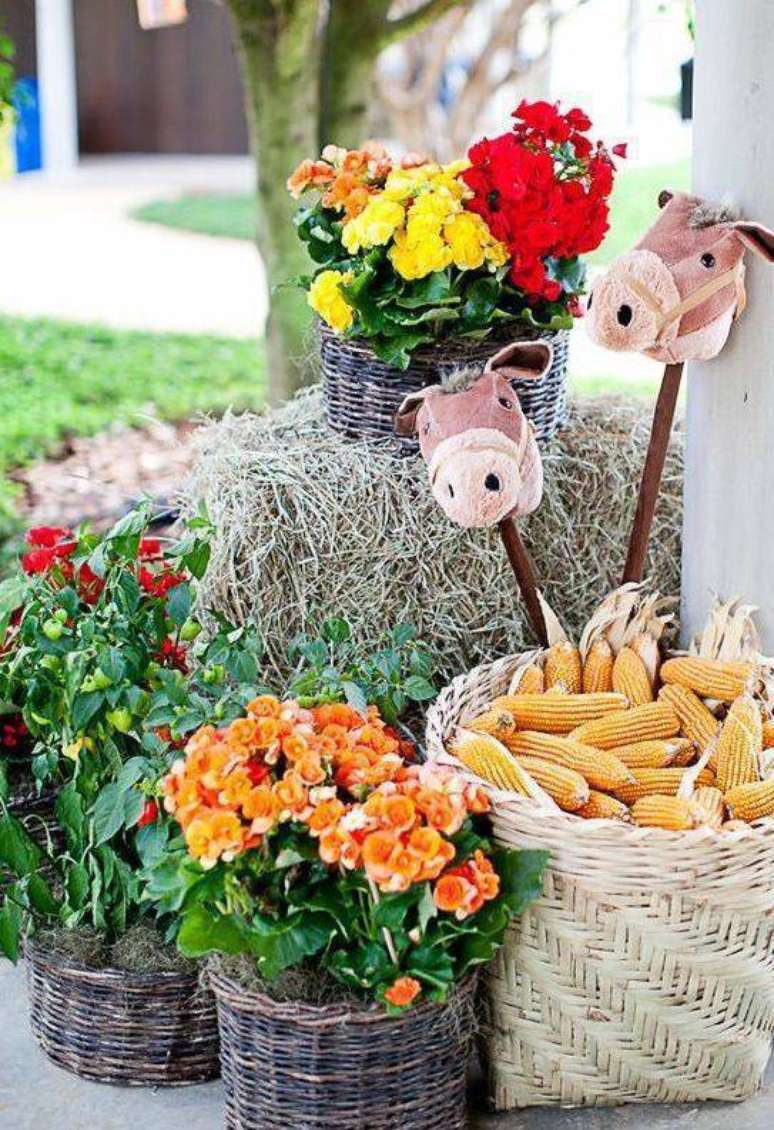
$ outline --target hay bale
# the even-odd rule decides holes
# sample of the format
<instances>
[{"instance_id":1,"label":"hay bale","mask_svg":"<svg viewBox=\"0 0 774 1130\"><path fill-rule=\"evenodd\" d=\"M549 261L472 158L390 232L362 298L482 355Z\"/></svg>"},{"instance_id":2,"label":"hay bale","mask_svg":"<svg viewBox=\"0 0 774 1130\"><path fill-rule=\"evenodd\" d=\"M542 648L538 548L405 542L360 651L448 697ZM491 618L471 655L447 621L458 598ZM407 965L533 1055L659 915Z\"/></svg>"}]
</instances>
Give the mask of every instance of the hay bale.
<instances>
[{"instance_id":1,"label":"hay bale","mask_svg":"<svg viewBox=\"0 0 774 1130\"><path fill-rule=\"evenodd\" d=\"M204 594L208 603L239 623L254 618L264 635L270 676L284 678L288 672L287 649L291 639L318 619L333 614L349 618L364 646L376 645L387 628L402 620L415 623L426 640L438 651L443 675L455 674L494 656L522 649L533 641L497 531L462 531L447 520L430 495L425 467L419 458L395 459L388 450L344 441L324 428L318 390L310 390L279 411L262 416L232 414L200 430L187 507L204 501L218 532ZM568 426L544 454L547 489L539 511L521 524L547 597L571 631L578 632L592 607L620 578L650 422L649 407L628 401L602 399L575 403ZM677 435L670 449L652 545L650 575L663 592L678 592L681 518L682 442Z\"/></svg>"}]
</instances>

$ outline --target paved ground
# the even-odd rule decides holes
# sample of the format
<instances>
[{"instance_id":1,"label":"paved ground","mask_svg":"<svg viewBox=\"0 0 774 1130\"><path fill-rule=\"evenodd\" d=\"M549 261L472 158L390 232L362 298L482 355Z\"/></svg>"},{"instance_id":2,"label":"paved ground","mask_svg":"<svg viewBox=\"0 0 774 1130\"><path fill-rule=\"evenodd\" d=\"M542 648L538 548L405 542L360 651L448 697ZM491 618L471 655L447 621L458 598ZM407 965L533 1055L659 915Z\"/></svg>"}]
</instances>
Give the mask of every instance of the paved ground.
<instances>
[{"instance_id":1,"label":"paved ground","mask_svg":"<svg viewBox=\"0 0 774 1130\"><path fill-rule=\"evenodd\" d=\"M222 1099L220 1083L163 1091L107 1087L83 1081L51 1065L37 1049L29 1033L21 972L0 961L0 1130L128 1130L218 1130L222 1125ZM493 1116L474 1111L470 1122L474 1130L643 1130L647 1127L683 1130L715 1130L731 1119L744 1124L745 1130L770 1130L774 1123L774 1071L770 1068L767 1087L761 1095L739 1107L714 1104L701 1107L630 1107L607 1111L542 1109Z\"/></svg>"}]
</instances>

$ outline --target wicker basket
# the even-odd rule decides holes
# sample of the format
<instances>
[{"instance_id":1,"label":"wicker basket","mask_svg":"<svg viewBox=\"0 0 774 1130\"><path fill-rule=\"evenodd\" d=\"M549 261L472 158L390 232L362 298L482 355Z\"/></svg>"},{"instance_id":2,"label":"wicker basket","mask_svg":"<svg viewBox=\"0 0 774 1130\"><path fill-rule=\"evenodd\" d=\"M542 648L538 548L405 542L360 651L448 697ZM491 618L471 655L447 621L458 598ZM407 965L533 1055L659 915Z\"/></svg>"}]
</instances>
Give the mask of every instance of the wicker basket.
<instances>
[{"instance_id":1,"label":"wicker basket","mask_svg":"<svg viewBox=\"0 0 774 1130\"><path fill-rule=\"evenodd\" d=\"M544 442L553 437L566 420L566 377L569 331L539 331L520 325L484 340L450 338L435 345L421 346L414 352L410 368L402 372L379 360L364 340L346 340L320 325L320 348L327 422L332 429L350 438L372 440L393 439L398 452L411 454L419 450L416 440L394 437L394 417L404 397L436 382L461 365L484 364L504 341L546 339L553 343L554 357L551 369L539 380L512 381L526 416L534 423L538 440Z\"/></svg>"},{"instance_id":2,"label":"wicker basket","mask_svg":"<svg viewBox=\"0 0 774 1130\"><path fill-rule=\"evenodd\" d=\"M353 1011L344 1005L318 1006L280 1002L241 986L217 970L211 974L211 984L217 998L221 1043L221 1066L227 1102L226 1126L235 1130L283 1130L287 1128L351 1130L455 1130L466 1126L466 1070L473 1031L474 976L466 979L443 1007L428 1002L392 1019L380 1009Z\"/></svg>"},{"instance_id":3,"label":"wicker basket","mask_svg":"<svg viewBox=\"0 0 774 1130\"><path fill-rule=\"evenodd\" d=\"M497 1109L537 1105L614 1105L629 1102L687 1102L746 1099L758 1089L768 1059L774 1020L774 820L763 820L742 830L717 834L705 828L680 833L543 811L537 802L487 786L492 798L494 837L507 846L547 848L551 854L543 895L510 929L505 945L486 975L492 1018L484 1042L491 1098ZM514 671L534 654L482 665L445 688L428 714L428 756L468 773L444 748L457 726L481 711L494 696L504 693Z\"/></svg>"},{"instance_id":4,"label":"wicker basket","mask_svg":"<svg viewBox=\"0 0 774 1130\"><path fill-rule=\"evenodd\" d=\"M20 779L12 782L10 795L7 804L8 811L22 823L32 839L45 851L50 854L55 854L64 848L64 836L56 820L54 809L57 793L57 789L46 789L39 794L32 779ZM13 880L13 876L0 871L0 886Z\"/></svg>"},{"instance_id":5,"label":"wicker basket","mask_svg":"<svg viewBox=\"0 0 774 1130\"><path fill-rule=\"evenodd\" d=\"M77 1075L98 1082L136 1086L178 1086L198 1083L215 1078L219 1074L216 1008L211 993L201 988L197 974L171 972L137 973L114 969L89 969L58 956L53 950L33 941L25 946L31 1027L37 1043L53 1063Z\"/></svg>"}]
</instances>

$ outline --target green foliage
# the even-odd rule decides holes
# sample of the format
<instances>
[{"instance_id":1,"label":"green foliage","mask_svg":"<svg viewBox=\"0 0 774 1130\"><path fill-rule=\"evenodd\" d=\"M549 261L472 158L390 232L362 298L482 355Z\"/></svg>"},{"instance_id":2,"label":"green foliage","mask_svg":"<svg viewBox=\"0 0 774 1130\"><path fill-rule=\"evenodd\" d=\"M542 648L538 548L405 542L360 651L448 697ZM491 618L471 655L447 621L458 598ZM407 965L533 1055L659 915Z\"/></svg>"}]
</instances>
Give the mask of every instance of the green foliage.
<instances>
[{"instance_id":1,"label":"green foliage","mask_svg":"<svg viewBox=\"0 0 774 1130\"><path fill-rule=\"evenodd\" d=\"M13 42L8 35L3 32L2 24L0 24L0 123L6 114L11 111L15 76L14 62L15 50Z\"/></svg>"},{"instance_id":2,"label":"green foliage","mask_svg":"<svg viewBox=\"0 0 774 1130\"><path fill-rule=\"evenodd\" d=\"M298 698L303 706L344 700L361 713L369 703L377 704L382 717L392 725L415 704L421 704L435 697L437 689L432 681L434 661L426 647L418 641L415 627L400 623L388 634L383 648L364 657L353 636L350 624L343 619L330 619L321 624L317 637L305 635L294 641L289 654L298 664L288 690L289 695Z\"/></svg>"}]
</instances>

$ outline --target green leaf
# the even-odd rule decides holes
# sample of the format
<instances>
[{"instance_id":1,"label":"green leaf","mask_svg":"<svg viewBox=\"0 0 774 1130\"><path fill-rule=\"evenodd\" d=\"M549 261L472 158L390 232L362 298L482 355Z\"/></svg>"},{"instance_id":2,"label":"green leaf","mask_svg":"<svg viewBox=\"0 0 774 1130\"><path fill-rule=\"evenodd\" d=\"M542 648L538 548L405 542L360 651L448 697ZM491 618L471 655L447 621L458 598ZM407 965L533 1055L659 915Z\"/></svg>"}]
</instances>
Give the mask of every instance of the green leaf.
<instances>
[{"instance_id":1,"label":"green leaf","mask_svg":"<svg viewBox=\"0 0 774 1130\"><path fill-rule=\"evenodd\" d=\"M414 333L399 334L389 337L376 336L369 339L369 344L378 357L388 365L399 370L404 371L409 367L413 350L422 343L430 343L433 339L430 335L418 332Z\"/></svg>"},{"instance_id":2,"label":"green leaf","mask_svg":"<svg viewBox=\"0 0 774 1130\"><path fill-rule=\"evenodd\" d=\"M445 990L454 980L455 975L454 964L450 955L438 945L424 944L411 951L408 957L407 966L407 972L421 981L438 989Z\"/></svg>"},{"instance_id":3,"label":"green leaf","mask_svg":"<svg viewBox=\"0 0 774 1130\"><path fill-rule=\"evenodd\" d=\"M360 685L351 681L343 681L342 686L348 704L361 715L365 716L368 704L368 701L365 693Z\"/></svg>"},{"instance_id":4,"label":"green leaf","mask_svg":"<svg viewBox=\"0 0 774 1130\"><path fill-rule=\"evenodd\" d=\"M19 820L9 814L0 817L0 864L5 864L15 877L21 878L34 872L40 865L44 857L40 848L31 837Z\"/></svg>"},{"instance_id":5,"label":"green leaf","mask_svg":"<svg viewBox=\"0 0 774 1130\"><path fill-rule=\"evenodd\" d=\"M333 934L335 927L328 915L302 912L277 920L257 914L250 925L249 934L250 951L256 956L261 974L271 979L287 968L296 965L325 947Z\"/></svg>"},{"instance_id":6,"label":"green leaf","mask_svg":"<svg viewBox=\"0 0 774 1130\"><path fill-rule=\"evenodd\" d=\"M348 641L351 637L351 629L349 624L345 619L339 618L330 618L323 622L320 629L320 635L322 639L335 645Z\"/></svg>"},{"instance_id":7,"label":"green leaf","mask_svg":"<svg viewBox=\"0 0 774 1130\"><path fill-rule=\"evenodd\" d=\"M77 863L69 867L66 878L66 887L68 903L76 911L82 910L85 906L88 899L91 884L87 868L83 864Z\"/></svg>"},{"instance_id":8,"label":"green leaf","mask_svg":"<svg viewBox=\"0 0 774 1130\"><path fill-rule=\"evenodd\" d=\"M403 687L405 694L414 701L419 702L428 701L436 697L436 690L432 683L424 677L417 675L411 675L404 682Z\"/></svg>"},{"instance_id":9,"label":"green leaf","mask_svg":"<svg viewBox=\"0 0 774 1130\"><path fill-rule=\"evenodd\" d=\"M78 694L73 702L71 715L73 728L77 731L83 731L106 701L106 695L101 691L95 691L83 694Z\"/></svg>"},{"instance_id":10,"label":"green leaf","mask_svg":"<svg viewBox=\"0 0 774 1130\"><path fill-rule=\"evenodd\" d=\"M409 911L419 903L424 893L424 885L416 885L403 893L381 895L374 912L374 921L376 925L392 930L404 928L405 919Z\"/></svg>"},{"instance_id":11,"label":"green leaf","mask_svg":"<svg viewBox=\"0 0 774 1130\"><path fill-rule=\"evenodd\" d=\"M542 880L543 872L550 856L546 850L524 850L500 849L493 853L492 860L501 881L501 894L503 901L513 916L521 914L526 907L542 894L543 885Z\"/></svg>"},{"instance_id":12,"label":"green leaf","mask_svg":"<svg viewBox=\"0 0 774 1130\"><path fill-rule=\"evenodd\" d=\"M184 582L171 589L167 595L166 604L166 613L176 626L180 627L189 618L191 606L191 589L188 583Z\"/></svg>"},{"instance_id":13,"label":"green leaf","mask_svg":"<svg viewBox=\"0 0 774 1130\"><path fill-rule=\"evenodd\" d=\"M409 309L428 305L438 305L442 303L456 304L460 302L460 298L451 291L451 271L446 270L433 273L406 286L402 294L395 298L395 305Z\"/></svg>"},{"instance_id":14,"label":"green leaf","mask_svg":"<svg viewBox=\"0 0 774 1130\"><path fill-rule=\"evenodd\" d=\"M144 806L144 795L136 789L128 788L118 781L114 781L105 786L98 796L93 808L95 843L98 846L112 839L122 828L135 826Z\"/></svg>"},{"instance_id":15,"label":"green leaf","mask_svg":"<svg viewBox=\"0 0 774 1130\"><path fill-rule=\"evenodd\" d=\"M396 647L400 648L416 638L417 630L414 625L407 623L400 623L393 628L391 635L393 642Z\"/></svg>"},{"instance_id":16,"label":"green leaf","mask_svg":"<svg viewBox=\"0 0 774 1130\"><path fill-rule=\"evenodd\" d=\"M44 915L50 917L57 915L60 909L61 903L55 897L48 883L41 875L36 873L30 876L27 885L27 892L30 902L36 911Z\"/></svg>"},{"instance_id":17,"label":"green leaf","mask_svg":"<svg viewBox=\"0 0 774 1130\"><path fill-rule=\"evenodd\" d=\"M233 915L214 915L202 905L195 905L183 915L177 939L177 947L183 955L194 958L213 952L233 954L245 952L248 948L244 928Z\"/></svg>"},{"instance_id":18,"label":"green leaf","mask_svg":"<svg viewBox=\"0 0 774 1130\"><path fill-rule=\"evenodd\" d=\"M144 867L153 867L163 857L169 836L169 825L164 821L160 819L137 830L135 842L140 859Z\"/></svg>"},{"instance_id":19,"label":"green leaf","mask_svg":"<svg viewBox=\"0 0 774 1130\"><path fill-rule=\"evenodd\" d=\"M474 280L468 287L461 313L461 328L466 329L482 328L490 324L501 293L501 284L492 275Z\"/></svg>"},{"instance_id":20,"label":"green leaf","mask_svg":"<svg viewBox=\"0 0 774 1130\"><path fill-rule=\"evenodd\" d=\"M7 897L0 910L0 952L15 965L18 960L19 954L19 944L22 927L22 914L20 908Z\"/></svg>"},{"instance_id":21,"label":"green leaf","mask_svg":"<svg viewBox=\"0 0 774 1130\"><path fill-rule=\"evenodd\" d=\"M0 801L7 801L10 795L10 784L8 776L7 766L4 761L0 761Z\"/></svg>"}]
</instances>

